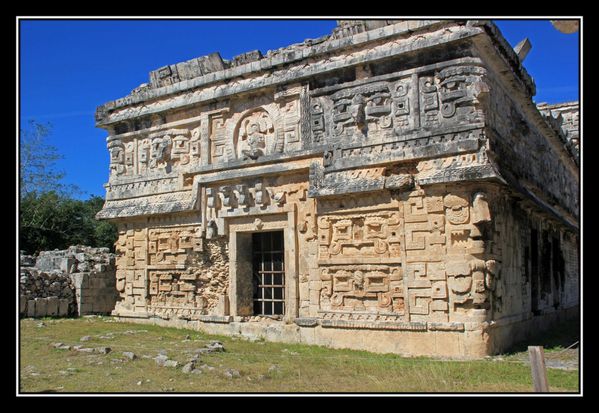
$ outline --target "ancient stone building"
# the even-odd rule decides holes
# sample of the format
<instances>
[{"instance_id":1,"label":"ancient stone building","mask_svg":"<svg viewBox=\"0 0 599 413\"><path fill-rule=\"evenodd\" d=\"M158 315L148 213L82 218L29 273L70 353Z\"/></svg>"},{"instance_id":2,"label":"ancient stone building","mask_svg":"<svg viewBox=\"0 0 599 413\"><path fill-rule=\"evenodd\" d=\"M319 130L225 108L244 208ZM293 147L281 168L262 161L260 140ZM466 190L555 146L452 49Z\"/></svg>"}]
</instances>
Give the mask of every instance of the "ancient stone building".
<instances>
[{"instance_id":1,"label":"ancient stone building","mask_svg":"<svg viewBox=\"0 0 599 413\"><path fill-rule=\"evenodd\" d=\"M97 108L97 126L107 130L111 165L105 205L97 217L118 223L117 288L121 295L113 314L125 319L193 327L209 332L263 337L267 339L417 355L478 357L496 352L559 319L578 316L579 290L578 240L579 190L577 104L534 106L535 85L515 53L491 21L340 21L333 34L262 54L256 50L224 61L217 53L151 71L150 80L125 97Z\"/></svg>"}]
</instances>

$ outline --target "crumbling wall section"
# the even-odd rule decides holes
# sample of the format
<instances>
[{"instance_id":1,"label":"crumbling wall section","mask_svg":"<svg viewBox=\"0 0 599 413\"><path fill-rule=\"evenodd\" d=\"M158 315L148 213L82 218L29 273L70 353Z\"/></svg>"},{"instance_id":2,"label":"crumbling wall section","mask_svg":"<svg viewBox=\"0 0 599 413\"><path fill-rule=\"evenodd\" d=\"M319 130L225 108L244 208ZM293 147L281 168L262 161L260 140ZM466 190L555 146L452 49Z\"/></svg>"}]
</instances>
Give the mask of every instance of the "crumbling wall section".
<instances>
[{"instance_id":1,"label":"crumbling wall section","mask_svg":"<svg viewBox=\"0 0 599 413\"><path fill-rule=\"evenodd\" d=\"M57 316L70 316L94 314L109 314L114 308L117 296L116 291L115 262L114 254L109 253L108 248L95 248L83 246L71 246L67 250L41 251L37 257L21 255L20 288L20 315L32 317Z\"/></svg>"},{"instance_id":2,"label":"crumbling wall section","mask_svg":"<svg viewBox=\"0 0 599 413\"><path fill-rule=\"evenodd\" d=\"M116 287L119 297L114 314L121 315L132 312L152 314L165 319L180 317L194 319L203 315L222 315L227 313L228 304L227 295L229 273L228 262L228 244L225 238L205 239L201 238L199 225L181 225L185 220L169 219L166 224L156 221L121 227L117 244L117 262Z\"/></svg>"}]
</instances>

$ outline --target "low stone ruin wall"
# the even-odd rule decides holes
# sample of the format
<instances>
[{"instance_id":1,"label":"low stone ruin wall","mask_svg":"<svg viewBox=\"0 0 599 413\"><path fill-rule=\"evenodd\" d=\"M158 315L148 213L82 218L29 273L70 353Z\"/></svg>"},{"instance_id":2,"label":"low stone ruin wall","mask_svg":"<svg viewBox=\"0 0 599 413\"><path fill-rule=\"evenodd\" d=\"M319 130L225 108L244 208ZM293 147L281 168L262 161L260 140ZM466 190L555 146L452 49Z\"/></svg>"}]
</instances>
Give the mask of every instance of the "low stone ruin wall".
<instances>
[{"instance_id":1,"label":"low stone ruin wall","mask_svg":"<svg viewBox=\"0 0 599 413\"><path fill-rule=\"evenodd\" d=\"M97 314L108 314L114 309L118 294L116 288L115 263L115 255L108 252L108 248L94 248L82 246L73 246L65 250L43 251L36 257L21 254L20 285L20 315L30 317L59 316L71 316Z\"/></svg>"},{"instance_id":2,"label":"low stone ruin wall","mask_svg":"<svg viewBox=\"0 0 599 413\"><path fill-rule=\"evenodd\" d=\"M64 274L58 270L46 272L41 271L34 267L28 268L21 267L20 276L20 312L21 316L35 317L54 316L65 316L74 315L76 310L75 293L74 285L68 275Z\"/></svg>"}]
</instances>

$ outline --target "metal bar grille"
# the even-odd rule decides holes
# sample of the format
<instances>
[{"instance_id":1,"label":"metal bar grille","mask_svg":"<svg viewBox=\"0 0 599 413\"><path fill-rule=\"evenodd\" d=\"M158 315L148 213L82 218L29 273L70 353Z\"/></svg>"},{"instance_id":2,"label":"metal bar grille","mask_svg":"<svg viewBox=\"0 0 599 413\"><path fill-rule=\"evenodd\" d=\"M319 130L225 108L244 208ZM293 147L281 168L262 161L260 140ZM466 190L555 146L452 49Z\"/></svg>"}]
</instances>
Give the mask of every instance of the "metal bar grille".
<instances>
[{"instance_id":1,"label":"metal bar grille","mask_svg":"<svg viewBox=\"0 0 599 413\"><path fill-rule=\"evenodd\" d=\"M283 315L285 311L285 291L284 252L283 231L272 232L256 233L252 234L253 272L253 291L254 315Z\"/></svg>"}]
</instances>

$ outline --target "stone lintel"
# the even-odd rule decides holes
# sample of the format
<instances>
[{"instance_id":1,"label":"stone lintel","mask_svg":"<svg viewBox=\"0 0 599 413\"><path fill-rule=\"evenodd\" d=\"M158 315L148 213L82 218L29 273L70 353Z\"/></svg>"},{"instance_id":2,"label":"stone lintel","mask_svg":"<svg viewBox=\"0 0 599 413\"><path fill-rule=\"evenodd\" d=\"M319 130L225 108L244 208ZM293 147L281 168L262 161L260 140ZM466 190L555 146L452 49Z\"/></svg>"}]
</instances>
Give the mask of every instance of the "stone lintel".
<instances>
[{"instance_id":1,"label":"stone lintel","mask_svg":"<svg viewBox=\"0 0 599 413\"><path fill-rule=\"evenodd\" d=\"M240 161L229 162L225 164L207 165L185 173L185 175L196 175L196 183L202 185L242 178L260 177L290 173L308 171L310 164L287 164L283 162L313 158L323 153L321 148L316 150L303 150L288 154L274 156L266 156L259 159L259 162L251 163ZM256 168L250 168L254 166L260 166Z\"/></svg>"},{"instance_id":2,"label":"stone lintel","mask_svg":"<svg viewBox=\"0 0 599 413\"><path fill-rule=\"evenodd\" d=\"M417 183L422 186L443 183L447 183L464 181L495 180L498 182L505 183L505 181L492 165L475 165L444 170L432 176L425 178L416 180Z\"/></svg>"}]
</instances>

